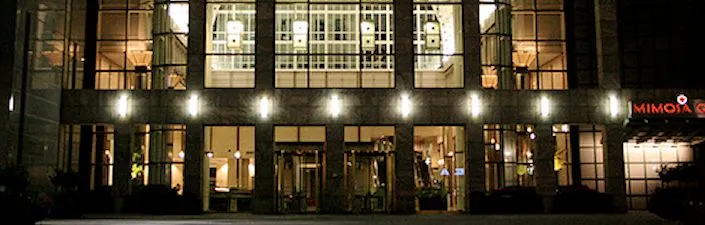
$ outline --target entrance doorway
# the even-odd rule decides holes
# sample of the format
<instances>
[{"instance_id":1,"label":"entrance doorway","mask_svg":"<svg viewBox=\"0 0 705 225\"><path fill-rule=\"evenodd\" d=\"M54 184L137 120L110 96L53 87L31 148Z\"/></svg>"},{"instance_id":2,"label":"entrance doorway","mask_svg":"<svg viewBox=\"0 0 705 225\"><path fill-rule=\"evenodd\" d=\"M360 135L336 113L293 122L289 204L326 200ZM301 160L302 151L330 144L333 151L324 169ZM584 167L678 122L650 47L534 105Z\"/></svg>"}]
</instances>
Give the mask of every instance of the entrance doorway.
<instances>
[{"instance_id":1,"label":"entrance doorway","mask_svg":"<svg viewBox=\"0 0 705 225\"><path fill-rule=\"evenodd\" d=\"M458 126L418 126L414 128L414 144L416 185L419 191L417 195L417 210L426 210L461 211L465 209L464 201L466 189L464 180L465 178L465 148L464 127Z\"/></svg>"}]
</instances>

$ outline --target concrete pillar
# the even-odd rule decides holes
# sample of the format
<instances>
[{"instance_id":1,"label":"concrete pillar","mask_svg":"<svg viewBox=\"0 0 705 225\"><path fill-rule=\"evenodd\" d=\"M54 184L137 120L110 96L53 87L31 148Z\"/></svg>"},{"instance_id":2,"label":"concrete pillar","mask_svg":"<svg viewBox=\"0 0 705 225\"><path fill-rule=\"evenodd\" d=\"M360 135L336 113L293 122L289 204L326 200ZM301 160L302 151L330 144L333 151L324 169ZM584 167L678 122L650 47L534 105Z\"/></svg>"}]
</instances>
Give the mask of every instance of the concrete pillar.
<instances>
[{"instance_id":1,"label":"concrete pillar","mask_svg":"<svg viewBox=\"0 0 705 225\"><path fill-rule=\"evenodd\" d=\"M274 88L275 56L275 41L274 37L275 33L274 18L275 20L275 11L274 0L256 0L256 10L257 14L256 18L255 35L256 39L255 58L255 88L259 90L270 90Z\"/></svg>"},{"instance_id":2,"label":"concrete pillar","mask_svg":"<svg viewBox=\"0 0 705 225\"><path fill-rule=\"evenodd\" d=\"M3 82L0 82L0 106L5 106L9 105L9 100L12 95L13 85L13 80L16 74L20 74L19 67L15 56L19 51L16 39L20 39L18 34L24 33L24 29L16 30L23 26L19 22L17 14L18 6L18 1L9 1L4 3L3 7L0 7L0 20L5 21L5 25L0 28L0 71L5 71L2 76ZM11 160L11 149L14 147L11 140L9 120L10 122L10 112L8 107L0 107L0 164L5 165L9 165L14 164L14 160ZM17 103L17 98L13 100Z\"/></svg>"},{"instance_id":3,"label":"concrete pillar","mask_svg":"<svg viewBox=\"0 0 705 225\"><path fill-rule=\"evenodd\" d=\"M80 125L80 136L78 162L78 167L79 179L79 183L78 188L81 193L86 193L90 190L91 184L92 155L94 151L93 138L93 125ZM73 170L71 163L73 162L74 156L69 151L68 156L69 165L68 170ZM97 158L103 155L102 151L98 155L97 151L95 157ZM103 146L96 143L95 147ZM98 164L96 161L96 167Z\"/></svg>"},{"instance_id":4,"label":"concrete pillar","mask_svg":"<svg viewBox=\"0 0 705 225\"><path fill-rule=\"evenodd\" d=\"M543 197L544 207L544 212L551 212L553 205L553 199L556 193L557 180L554 168L554 159L556 148L556 142L554 137L552 134L552 124L538 124L535 129L536 135L536 146L534 156L535 177L537 193Z\"/></svg>"},{"instance_id":5,"label":"concrete pillar","mask_svg":"<svg viewBox=\"0 0 705 225\"><path fill-rule=\"evenodd\" d=\"M206 169L208 165L205 165L205 154L203 149L204 137L204 131L203 124L198 121L191 121L186 124L186 146L184 160L184 171L183 176L184 182L183 191L183 195L194 201L193 210L195 212L199 212L207 208L208 187L206 189Z\"/></svg>"},{"instance_id":6,"label":"concrete pillar","mask_svg":"<svg viewBox=\"0 0 705 225\"><path fill-rule=\"evenodd\" d=\"M411 214L415 213L415 206L416 188L414 180L414 168L413 137L413 125L410 123L403 123L397 125L395 129L395 139L394 170L395 175L394 184L394 195L392 212L398 214Z\"/></svg>"},{"instance_id":7,"label":"concrete pillar","mask_svg":"<svg viewBox=\"0 0 705 225\"><path fill-rule=\"evenodd\" d=\"M597 55L598 81L600 88L611 90L621 88L620 69L619 40L618 41L617 0L594 0L595 14L595 19Z\"/></svg>"},{"instance_id":8,"label":"concrete pillar","mask_svg":"<svg viewBox=\"0 0 705 225\"><path fill-rule=\"evenodd\" d=\"M411 25L413 22L413 0L396 0L394 3L394 22L397 26L394 27L394 52L395 54L394 61L395 89L402 91L411 91L414 87L414 60L413 29Z\"/></svg>"},{"instance_id":9,"label":"concrete pillar","mask_svg":"<svg viewBox=\"0 0 705 225\"><path fill-rule=\"evenodd\" d=\"M466 190L466 211L471 212L479 206L473 206L473 199L472 201L473 192L479 192L486 193L485 172L485 152L483 128L483 124L474 123L465 125L466 156L465 158L466 162L465 174Z\"/></svg>"},{"instance_id":10,"label":"concrete pillar","mask_svg":"<svg viewBox=\"0 0 705 225\"><path fill-rule=\"evenodd\" d=\"M625 138L625 132L623 127L619 124L607 124L604 128L602 136L603 138L603 148L605 184L605 192L613 196L614 200L614 212L623 213L627 212L626 199L625 168L624 167L624 152L623 145Z\"/></svg>"},{"instance_id":11,"label":"concrete pillar","mask_svg":"<svg viewBox=\"0 0 705 225\"><path fill-rule=\"evenodd\" d=\"M271 122L265 121L261 121L255 125L255 183L253 205L253 213L260 214L269 214L276 213L275 194L276 190L274 180L275 180L274 173L274 128Z\"/></svg>"},{"instance_id":12,"label":"concrete pillar","mask_svg":"<svg viewBox=\"0 0 705 225\"><path fill-rule=\"evenodd\" d=\"M340 123L334 122L326 126L326 160L324 174L325 172L325 190L323 196L323 204L321 208L321 212L332 213L341 213L345 211L346 205L345 199L346 193L345 186L343 182L344 168L344 126Z\"/></svg>"},{"instance_id":13,"label":"concrete pillar","mask_svg":"<svg viewBox=\"0 0 705 225\"><path fill-rule=\"evenodd\" d=\"M462 26L463 37L464 75L464 85L465 89L482 89L481 82L481 69L480 52L480 35L479 12L479 1L463 1L462 6L462 17L464 22Z\"/></svg>"},{"instance_id":14,"label":"concrete pillar","mask_svg":"<svg viewBox=\"0 0 705 225\"><path fill-rule=\"evenodd\" d=\"M187 89L190 90L200 90L204 88L205 51L205 28L206 6L206 0L189 0L189 23L188 46L187 59L188 73L186 77Z\"/></svg>"},{"instance_id":15,"label":"concrete pillar","mask_svg":"<svg viewBox=\"0 0 705 225\"><path fill-rule=\"evenodd\" d=\"M114 124L114 147L113 180L113 187L115 195L115 210L120 211L124 203L125 198L131 194L131 173L132 155L131 146L133 130L131 124L121 121Z\"/></svg>"}]
</instances>

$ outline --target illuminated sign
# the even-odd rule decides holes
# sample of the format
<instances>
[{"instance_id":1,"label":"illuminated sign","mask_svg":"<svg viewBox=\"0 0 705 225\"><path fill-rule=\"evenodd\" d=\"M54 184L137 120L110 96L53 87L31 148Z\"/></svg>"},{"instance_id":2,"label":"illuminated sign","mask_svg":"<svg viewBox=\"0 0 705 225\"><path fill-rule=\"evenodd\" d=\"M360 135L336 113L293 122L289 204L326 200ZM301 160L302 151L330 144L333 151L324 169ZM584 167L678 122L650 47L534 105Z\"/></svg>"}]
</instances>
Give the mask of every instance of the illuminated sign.
<instances>
[{"instance_id":1,"label":"illuminated sign","mask_svg":"<svg viewBox=\"0 0 705 225\"><path fill-rule=\"evenodd\" d=\"M641 117L686 117L705 118L705 100L701 99L695 99L689 102L687 96L681 94L676 97L675 101L666 101L662 102L654 101L630 101L630 118Z\"/></svg>"}]
</instances>

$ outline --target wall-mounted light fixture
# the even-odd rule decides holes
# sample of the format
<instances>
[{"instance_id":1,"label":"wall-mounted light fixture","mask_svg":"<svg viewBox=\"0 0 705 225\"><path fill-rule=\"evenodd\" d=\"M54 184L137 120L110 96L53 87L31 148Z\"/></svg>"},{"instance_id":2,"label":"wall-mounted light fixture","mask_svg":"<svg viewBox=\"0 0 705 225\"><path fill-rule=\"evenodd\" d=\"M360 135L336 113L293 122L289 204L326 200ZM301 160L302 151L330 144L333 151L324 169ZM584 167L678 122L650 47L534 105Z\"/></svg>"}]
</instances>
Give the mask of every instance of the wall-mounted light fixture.
<instances>
[{"instance_id":1,"label":"wall-mounted light fixture","mask_svg":"<svg viewBox=\"0 0 705 225\"><path fill-rule=\"evenodd\" d=\"M471 94L470 101L470 112L472 117L477 117L481 112L481 101L478 95L476 94Z\"/></svg>"},{"instance_id":2,"label":"wall-mounted light fixture","mask_svg":"<svg viewBox=\"0 0 705 225\"><path fill-rule=\"evenodd\" d=\"M340 98L336 95L332 95L329 101L328 106L328 110L331 116L335 118L336 117L341 113L342 109L342 102Z\"/></svg>"},{"instance_id":3,"label":"wall-mounted light fixture","mask_svg":"<svg viewBox=\"0 0 705 225\"><path fill-rule=\"evenodd\" d=\"M612 117L616 117L620 112L619 101L616 95L615 94L611 94L608 98L608 105L609 113Z\"/></svg>"},{"instance_id":4,"label":"wall-mounted light fixture","mask_svg":"<svg viewBox=\"0 0 705 225\"><path fill-rule=\"evenodd\" d=\"M13 112L14 110L14 97L12 94L9 99L9 112Z\"/></svg>"},{"instance_id":5,"label":"wall-mounted light fixture","mask_svg":"<svg viewBox=\"0 0 705 225\"><path fill-rule=\"evenodd\" d=\"M539 114L542 116L540 117L546 118L550 115L551 107L551 103L549 99L545 96L544 96L540 98L539 103Z\"/></svg>"},{"instance_id":6,"label":"wall-mounted light fixture","mask_svg":"<svg viewBox=\"0 0 705 225\"><path fill-rule=\"evenodd\" d=\"M122 94L117 100L115 104L116 110L117 115L122 118L126 117L128 113L128 103L129 99L127 95L128 94Z\"/></svg>"},{"instance_id":7,"label":"wall-mounted light fixture","mask_svg":"<svg viewBox=\"0 0 705 225\"><path fill-rule=\"evenodd\" d=\"M262 96L259 101L259 111L260 117L264 119L268 117L270 113L271 109L271 102L268 96Z\"/></svg>"},{"instance_id":8,"label":"wall-mounted light fixture","mask_svg":"<svg viewBox=\"0 0 705 225\"><path fill-rule=\"evenodd\" d=\"M198 115L199 111L199 96L196 94L191 94L191 95L188 100L188 112L190 116L194 117Z\"/></svg>"},{"instance_id":9,"label":"wall-mounted light fixture","mask_svg":"<svg viewBox=\"0 0 705 225\"><path fill-rule=\"evenodd\" d=\"M408 94L402 94L400 104L400 112L403 118L405 118L409 116L411 114L413 105L412 104L411 100Z\"/></svg>"}]
</instances>

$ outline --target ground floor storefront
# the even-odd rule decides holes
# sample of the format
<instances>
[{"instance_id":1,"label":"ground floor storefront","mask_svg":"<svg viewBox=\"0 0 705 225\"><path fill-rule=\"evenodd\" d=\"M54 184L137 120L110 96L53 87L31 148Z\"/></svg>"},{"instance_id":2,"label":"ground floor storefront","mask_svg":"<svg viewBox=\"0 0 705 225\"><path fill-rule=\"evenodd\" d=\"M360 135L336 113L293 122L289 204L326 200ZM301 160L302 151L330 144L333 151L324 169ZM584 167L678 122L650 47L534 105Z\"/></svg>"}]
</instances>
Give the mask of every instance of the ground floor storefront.
<instances>
[{"instance_id":1,"label":"ground floor storefront","mask_svg":"<svg viewBox=\"0 0 705 225\"><path fill-rule=\"evenodd\" d=\"M205 125L194 127L184 124L157 125L153 124L126 125L104 124L62 126L62 149L58 160L61 168L90 172L81 174L83 189L94 190L109 187L116 198L126 198L144 190L146 186L160 185L170 188L180 195L194 194L204 211L221 212L292 213L411 213L427 211L474 212L555 212L567 204L562 193L591 190L597 200L570 204L599 204L605 211L643 210L647 208L649 195L663 186L658 174L662 169L696 162L700 130L684 125L669 130L635 121L626 126L591 124L539 124L425 125L403 126L395 125L361 126L339 124L314 126L271 125ZM189 142L198 142L201 151L189 152L186 147Z\"/></svg>"}]
</instances>

